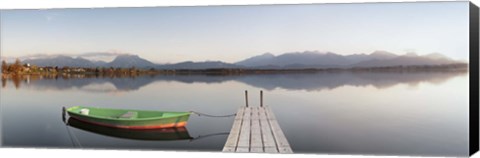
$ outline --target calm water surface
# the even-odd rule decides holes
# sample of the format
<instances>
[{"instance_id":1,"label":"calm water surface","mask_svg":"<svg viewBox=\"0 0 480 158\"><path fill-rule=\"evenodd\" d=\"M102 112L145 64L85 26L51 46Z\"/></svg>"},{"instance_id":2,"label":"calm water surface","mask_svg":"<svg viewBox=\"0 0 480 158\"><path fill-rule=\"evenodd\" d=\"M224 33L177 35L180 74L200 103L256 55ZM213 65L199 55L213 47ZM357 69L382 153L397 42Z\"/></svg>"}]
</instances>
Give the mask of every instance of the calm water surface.
<instances>
[{"instance_id":1,"label":"calm water surface","mask_svg":"<svg viewBox=\"0 0 480 158\"><path fill-rule=\"evenodd\" d=\"M302 153L373 154L467 156L468 149L468 72L364 72L358 73L348 72L324 73L309 74L281 74L230 76L184 75L170 76L146 76L131 78L86 78L30 79L13 82L10 80L4 81L1 91L1 132L2 146L17 147L90 148L164 149L204 151L221 151L226 140L233 121L233 117L219 118L192 115L184 133L193 138L184 140L139 140L110 136L76 127L66 126L62 120L61 108L78 105L149 110L178 111L196 111L216 115L223 115L235 113L239 106L244 106L244 90L249 90L250 106L259 106L259 91L264 90L264 103L272 108L294 152Z\"/></svg>"}]
</instances>

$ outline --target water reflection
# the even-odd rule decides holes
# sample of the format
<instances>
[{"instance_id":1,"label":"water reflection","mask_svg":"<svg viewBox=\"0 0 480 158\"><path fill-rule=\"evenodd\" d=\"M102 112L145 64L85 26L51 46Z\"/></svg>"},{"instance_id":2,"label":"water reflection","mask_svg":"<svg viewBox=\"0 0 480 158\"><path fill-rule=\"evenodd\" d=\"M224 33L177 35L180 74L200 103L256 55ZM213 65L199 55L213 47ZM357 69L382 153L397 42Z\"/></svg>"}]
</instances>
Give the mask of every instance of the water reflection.
<instances>
[{"instance_id":1,"label":"water reflection","mask_svg":"<svg viewBox=\"0 0 480 158\"><path fill-rule=\"evenodd\" d=\"M91 131L77 127L66 126L59 118L60 108L67 105L80 105L99 106L111 108L157 110L188 111L193 110L216 115L230 114L244 104L243 90L258 87L269 90L265 101L267 105L271 106L284 133L295 153L338 153L381 154L439 156L464 156L468 151L468 72L438 71L419 72L335 72L280 74L268 74L225 76L193 75L166 75L129 77L75 76L24 76L16 78L20 88L16 90L12 78L5 78L6 85L1 94L1 105L3 145L13 147L69 147L76 142L84 148L147 149L221 151L228 137L233 118L211 118L193 115L187 128L189 135L195 138L176 141L147 141L108 135L117 132L105 131ZM119 95L110 95L108 91L130 91ZM258 106L257 97L252 95L251 105Z\"/></svg>"},{"instance_id":2,"label":"water reflection","mask_svg":"<svg viewBox=\"0 0 480 158\"><path fill-rule=\"evenodd\" d=\"M2 87L7 88L7 80L13 83L14 87L19 88L23 86L38 90L58 90L77 89L88 92L97 92L101 93L123 91L134 91L154 82L178 82L190 84L193 83L205 83L209 84L230 81L236 81L256 87L268 90L279 88L290 90L300 90L315 91L327 89L330 90L346 85L359 87L362 86L372 86L378 89L384 89L399 84L407 84L414 86L421 82L428 82L434 84L440 84L455 76L466 75L469 71L415 71L413 72L329 72L307 73L281 74L232 75L155 75L133 76L75 75L37 75L13 76L9 78L2 78Z\"/></svg>"},{"instance_id":3,"label":"water reflection","mask_svg":"<svg viewBox=\"0 0 480 158\"><path fill-rule=\"evenodd\" d=\"M1 80L2 84L2 88L5 88L6 86L6 78L3 78L2 76Z\"/></svg>"},{"instance_id":4,"label":"water reflection","mask_svg":"<svg viewBox=\"0 0 480 158\"><path fill-rule=\"evenodd\" d=\"M68 125L72 127L86 131L102 135L114 137L127 139L142 140L169 141L178 140L189 140L193 139L189 134L187 129L185 127L177 128L156 129L150 130L134 130L114 128L107 127L95 125L83 122L73 118L68 118Z\"/></svg>"}]
</instances>

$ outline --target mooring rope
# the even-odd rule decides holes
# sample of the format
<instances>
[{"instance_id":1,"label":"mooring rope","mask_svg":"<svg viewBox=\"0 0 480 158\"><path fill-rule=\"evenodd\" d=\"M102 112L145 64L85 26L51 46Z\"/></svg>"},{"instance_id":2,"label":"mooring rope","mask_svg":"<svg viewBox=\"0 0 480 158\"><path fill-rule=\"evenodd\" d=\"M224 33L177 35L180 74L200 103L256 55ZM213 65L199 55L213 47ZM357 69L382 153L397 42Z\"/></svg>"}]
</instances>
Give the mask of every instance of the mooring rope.
<instances>
[{"instance_id":1,"label":"mooring rope","mask_svg":"<svg viewBox=\"0 0 480 158\"><path fill-rule=\"evenodd\" d=\"M65 123L67 131L67 132L69 136L71 141L72 141L73 147L77 147L76 146L75 144L79 144L77 145L81 148L83 148L78 139L74 134L71 134L71 132L68 126L70 125L66 124ZM73 135L73 138L72 136Z\"/></svg>"},{"instance_id":2,"label":"mooring rope","mask_svg":"<svg viewBox=\"0 0 480 158\"><path fill-rule=\"evenodd\" d=\"M65 126L69 137L71 142L74 148L75 146L76 148L76 145L72 137L68 128L68 127L67 123Z\"/></svg>"},{"instance_id":3,"label":"mooring rope","mask_svg":"<svg viewBox=\"0 0 480 158\"><path fill-rule=\"evenodd\" d=\"M190 111L191 113L196 114L199 116L215 117L229 117L236 116L236 113L227 115L212 115L199 112L194 111Z\"/></svg>"},{"instance_id":4,"label":"mooring rope","mask_svg":"<svg viewBox=\"0 0 480 158\"><path fill-rule=\"evenodd\" d=\"M229 132L222 132L220 133L216 133L204 135L200 135L196 137L191 139L190 141L193 141L209 137L223 135L227 135L231 133Z\"/></svg>"}]
</instances>

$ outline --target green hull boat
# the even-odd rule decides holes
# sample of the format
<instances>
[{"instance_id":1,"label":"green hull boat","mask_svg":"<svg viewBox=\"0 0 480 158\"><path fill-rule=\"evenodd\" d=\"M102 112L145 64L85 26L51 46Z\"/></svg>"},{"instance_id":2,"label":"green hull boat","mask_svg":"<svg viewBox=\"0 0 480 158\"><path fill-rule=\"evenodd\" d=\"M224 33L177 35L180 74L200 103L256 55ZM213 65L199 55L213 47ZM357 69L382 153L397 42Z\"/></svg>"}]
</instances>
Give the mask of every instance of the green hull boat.
<instances>
[{"instance_id":1,"label":"green hull boat","mask_svg":"<svg viewBox=\"0 0 480 158\"><path fill-rule=\"evenodd\" d=\"M186 126L188 120L191 113L189 112L176 112L154 111L137 110L117 109L100 108L92 107L75 106L65 109L69 116L83 122L89 123L102 126L118 128L129 129L156 129L165 128L182 127Z\"/></svg>"}]
</instances>

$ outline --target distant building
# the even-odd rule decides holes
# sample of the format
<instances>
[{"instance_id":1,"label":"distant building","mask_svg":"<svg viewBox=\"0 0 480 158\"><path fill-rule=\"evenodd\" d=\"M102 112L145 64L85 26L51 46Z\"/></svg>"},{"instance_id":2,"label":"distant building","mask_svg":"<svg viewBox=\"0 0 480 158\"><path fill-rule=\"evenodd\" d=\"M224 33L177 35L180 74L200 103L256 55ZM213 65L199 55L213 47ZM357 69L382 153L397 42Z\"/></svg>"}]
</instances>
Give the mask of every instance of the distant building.
<instances>
[{"instance_id":1,"label":"distant building","mask_svg":"<svg viewBox=\"0 0 480 158\"><path fill-rule=\"evenodd\" d=\"M30 71L30 65L31 64L27 63L23 65L23 71L28 71L26 72Z\"/></svg>"},{"instance_id":2,"label":"distant building","mask_svg":"<svg viewBox=\"0 0 480 158\"><path fill-rule=\"evenodd\" d=\"M81 68L76 68L71 71L75 72L85 72L85 69Z\"/></svg>"}]
</instances>

